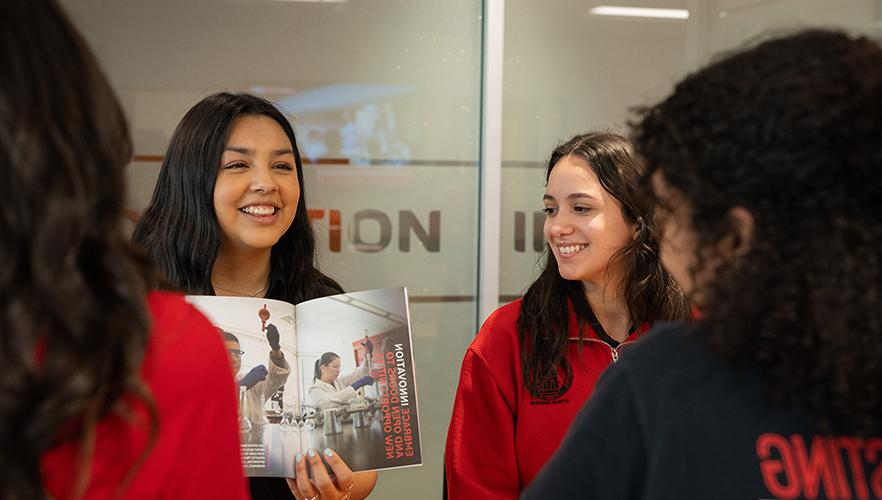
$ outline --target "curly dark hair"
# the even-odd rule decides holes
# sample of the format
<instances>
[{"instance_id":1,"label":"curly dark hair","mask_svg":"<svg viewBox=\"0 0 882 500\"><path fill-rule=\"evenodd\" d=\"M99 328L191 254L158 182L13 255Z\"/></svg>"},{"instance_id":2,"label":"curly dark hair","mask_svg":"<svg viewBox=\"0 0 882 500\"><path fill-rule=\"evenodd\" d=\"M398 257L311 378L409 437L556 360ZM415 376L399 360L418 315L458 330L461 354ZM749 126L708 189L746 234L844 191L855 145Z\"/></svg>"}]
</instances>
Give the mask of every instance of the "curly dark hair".
<instances>
[{"instance_id":1,"label":"curly dark hair","mask_svg":"<svg viewBox=\"0 0 882 500\"><path fill-rule=\"evenodd\" d=\"M115 96L84 40L53 0L29 0L25 2L0 2L0 60L4 77L0 79L0 165L4 166L0 189L0 427L0 498L44 498L40 459L46 451L64 442L79 442L80 455L72 497L81 495L89 481L97 422L110 413L127 412L132 401L144 404L151 419L150 442L139 458L145 458L156 437L158 423L155 404L140 374L151 322L145 297L155 281L153 270L145 255L128 242L121 228L124 195L124 167L132 156L127 124ZM138 466L131 463L129 480Z\"/></svg>"},{"instance_id":2,"label":"curly dark hair","mask_svg":"<svg viewBox=\"0 0 882 500\"><path fill-rule=\"evenodd\" d=\"M729 56L684 79L666 100L641 112L639 122L632 124L636 147L649 163L644 181L658 171L668 188L687 203L701 256L690 271L695 280L715 255L716 244L734 232L728 215L733 207L743 207L753 216L754 226L746 254L722 260L709 283L702 284L702 325L706 326L710 343L723 357L760 366L768 395L775 403L803 407L822 425L846 422L867 428L882 412L882 203L882 49L871 40L830 31L811 30L763 42Z\"/></svg>"},{"instance_id":3,"label":"curly dark hair","mask_svg":"<svg viewBox=\"0 0 882 500\"><path fill-rule=\"evenodd\" d=\"M626 273L622 280L627 308L635 324L686 319L689 311L685 298L669 274L662 268L658 253L658 243L653 230L653 206L641 193L639 188L643 167L632 154L630 142L623 136L606 132L590 132L578 135L556 148L550 157L545 177L547 181L558 162L568 156L575 156L585 161L596 175L602 187L620 203L624 220L635 227L635 238L611 258L621 260ZM596 320L586 297L583 282L563 279L559 272L556 259L546 243L546 263L540 275L525 293L517 325L521 348L521 358L524 385L533 395L539 397L542 384L550 377L562 376L562 387L569 387L573 378L572 368L565 357L568 342L569 306L573 308L579 324L580 342L586 326Z\"/></svg>"}]
</instances>

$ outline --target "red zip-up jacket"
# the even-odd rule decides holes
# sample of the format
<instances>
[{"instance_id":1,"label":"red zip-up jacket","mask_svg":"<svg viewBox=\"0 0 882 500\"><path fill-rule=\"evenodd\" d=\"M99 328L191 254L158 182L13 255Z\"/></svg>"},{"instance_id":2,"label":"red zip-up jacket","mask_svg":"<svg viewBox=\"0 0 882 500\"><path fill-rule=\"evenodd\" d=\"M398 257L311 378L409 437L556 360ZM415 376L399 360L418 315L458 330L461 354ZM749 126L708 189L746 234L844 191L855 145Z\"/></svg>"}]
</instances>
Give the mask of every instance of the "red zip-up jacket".
<instances>
[{"instance_id":1,"label":"red zip-up jacket","mask_svg":"<svg viewBox=\"0 0 882 500\"><path fill-rule=\"evenodd\" d=\"M449 499L501 499L516 498L556 450L575 416L593 391L595 384L603 370L618 359L618 350L646 332L650 326L642 325L617 349L601 340L591 328L587 327L580 357L576 316L571 311L569 336L571 340L566 355L574 374L572 384L567 390L553 384L543 388L541 398L533 397L523 386L520 348L516 325L523 301L519 300L497 309L487 320L465 354L446 443L445 466Z\"/></svg>"},{"instance_id":2,"label":"red zip-up jacket","mask_svg":"<svg viewBox=\"0 0 882 500\"><path fill-rule=\"evenodd\" d=\"M146 299L153 323L141 367L141 377L150 392L159 416L156 441L140 465L136 467L149 441L148 410L139 400L129 398L130 410L124 414L111 412L97 424L85 499L198 499L244 500L249 498L240 456L235 385L230 360L217 329L178 294L152 291ZM67 441L47 451L40 461L45 488L50 497L60 499L70 498L79 473L80 453L78 441ZM130 473L134 473L122 491L117 490Z\"/></svg>"}]
</instances>

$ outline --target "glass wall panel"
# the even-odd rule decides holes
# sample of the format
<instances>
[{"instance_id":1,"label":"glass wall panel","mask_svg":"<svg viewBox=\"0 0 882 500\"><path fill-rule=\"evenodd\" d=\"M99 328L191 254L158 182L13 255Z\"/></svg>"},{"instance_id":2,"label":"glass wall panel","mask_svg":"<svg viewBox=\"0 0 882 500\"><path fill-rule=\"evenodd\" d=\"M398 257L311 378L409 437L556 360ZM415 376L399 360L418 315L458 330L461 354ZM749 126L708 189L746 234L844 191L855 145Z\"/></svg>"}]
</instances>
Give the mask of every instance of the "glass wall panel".
<instances>
[{"instance_id":1,"label":"glass wall panel","mask_svg":"<svg viewBox=\"0 0 882 500\"><path fill-rule=\"evenodd\" d=\"M500 259L500 302L520 296L537 274L536 260L543 246L541 213L545 163L555 145L582 131L600 128L624 133L630 106L652 104L670 92L672 84L723 50L732 49L760 35L811 26L833 27L879 36L881 3L877 0L834 2L822 0L631 0L624 2L569 0L510 0L506 2L501 244ZM643 18L597 15L593 9L601 5L688 10L688 19Z\"/></svg>"},{"instance_id":2,"label":"glass wall panel","mask_svg":"<svg viewBox=\"0 0 882 500\"><path fill-rule=\"evenodd\" d=\"M321 267L350 290L405 285L410 288L424 466L382 473L373 498L440 497L443 447L461 357L475 330L481 23L480 0L340 0L323 2L266 0L67 0L62 2L94 48L126 108L134 135L136 158L129 171L129 206L133 220L148 203L168 139L185 111L205 95L222 90L253 92L277 102L293 121L305 162L307 199L319 242Z\"/></svg>"}]
</instances>

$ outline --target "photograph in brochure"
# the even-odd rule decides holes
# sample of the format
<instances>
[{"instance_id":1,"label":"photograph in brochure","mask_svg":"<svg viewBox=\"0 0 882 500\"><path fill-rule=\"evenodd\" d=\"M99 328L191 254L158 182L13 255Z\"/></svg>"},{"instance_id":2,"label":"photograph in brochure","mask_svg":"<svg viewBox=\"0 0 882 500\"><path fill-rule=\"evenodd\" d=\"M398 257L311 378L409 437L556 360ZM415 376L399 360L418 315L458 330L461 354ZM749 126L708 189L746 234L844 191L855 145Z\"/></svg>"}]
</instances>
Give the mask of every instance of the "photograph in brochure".
<instances>
[{"instance_id":1,"label":"photograph in brochure","mask_svg":"<svg viewBox=\"0 0 882 500\"><path fill-rule=\"evenodd\" d=\"M421 451L408 303L406 288L400 287L348 293L305 301L296 306L280 301L258 298L202 296L187 296L188 300L213 322L227 347L238 384L243 467L249 476L294 477L294 454L311 449L335 449L354 471L421 465Z\"/></svg>"}]
</instances>

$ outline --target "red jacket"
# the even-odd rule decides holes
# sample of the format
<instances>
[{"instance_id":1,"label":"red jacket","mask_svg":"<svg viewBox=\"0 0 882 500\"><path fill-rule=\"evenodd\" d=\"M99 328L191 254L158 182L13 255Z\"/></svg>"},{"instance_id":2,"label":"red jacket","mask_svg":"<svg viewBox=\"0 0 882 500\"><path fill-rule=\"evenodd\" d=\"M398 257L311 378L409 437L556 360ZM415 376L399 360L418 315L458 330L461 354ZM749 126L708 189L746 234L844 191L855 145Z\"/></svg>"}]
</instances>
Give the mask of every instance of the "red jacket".
<instances>
[{"instance_id":1,"label":"red jacket","mask_svg":"<svg viewBox=\"0 0 882 500\"><path fill-rule=\"evenodd\" d=\"M573 384L565 391L556 386L545 387L541 398L534 397L524 388L516 322L522 307L519 300L495 311L486 321L465 355L446 444L445 463L448 491L451 500L516 498L558 447L575 415L591 394L602 371L618 357L618 350L605 343L588 327L580 357L576 317L571 314L569 335L571 340L566 356L574 371ZM643 325L625 341L631 342L648 330L648 325Z\"/></svg>"},{"instance_id":2,"label":"red jacket","mask_svg":"<svg viewBox=\"0 0 882 500\"><path fill-rule=\"evenodd\" d=\"M179 295L152 292L147 299L153 323L141 369L142 379L149 389L159 415L156 443L119 497L115 496L117 489L145 449L148 437L147 412L139 401L130 399L134 407L131 415L109 414L98 424L89 482L84 499L111 498L187 498L246 499L248 495L240 457L236 402L233 375L229 357L215 328ZM48 493L55 499L69 498L79 471L79 442L68 442L46 452L41 461L44 484Z\"/></svg>"}]
</instances>

